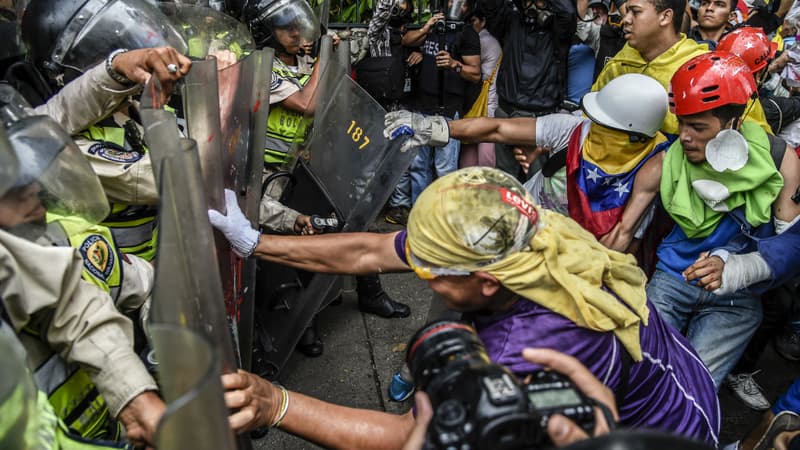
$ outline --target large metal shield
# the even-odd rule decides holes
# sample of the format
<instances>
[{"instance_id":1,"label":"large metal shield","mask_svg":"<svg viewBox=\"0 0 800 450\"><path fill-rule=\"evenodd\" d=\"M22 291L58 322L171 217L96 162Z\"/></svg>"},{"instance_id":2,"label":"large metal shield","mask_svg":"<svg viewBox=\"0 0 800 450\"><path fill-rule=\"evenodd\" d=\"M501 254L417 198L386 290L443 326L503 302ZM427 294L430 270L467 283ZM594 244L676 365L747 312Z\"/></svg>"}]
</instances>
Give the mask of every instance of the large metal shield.
<instances>
[{"instance_id":1,"label":"large metal shield","mask_svg":"<svg viewBox=\"0 0 800 450\"><path fill-rule=\"evenodd\" d=\"M254 227L258 228L259 210L262 188L263 153L269 107L269 91L273 49L253 52L238 63L219 71L220 106L223 155L223 166L231 170L225 171L224 185L237 193L239 205ZM251 365L254 313L256 269L257 262L253 257L243 261L237 268L240 278L234 286L238 291L234 306L226 304L229 316L234 318L237 326L238 347L240 351L241 367L249 369Z\"/></svg>"},{"instance_id":2,"label":"large metal shield","mask_svg":"<svg viewBox=\"0 0 800 450\"><path fill-rule=\"evenodd\" d=\"M202 333L213 343L221 358L223 372L234 372L237 366L235 361L230 332L225 317L221 282L213 245L212 229L207 216L207 204L203 193L199 162L195 142L188 139L180 139L180 150L175 150L163 159L160 181L160 196L158 252L151 310L151 323L172 324L192 329ZM157 152L157 143L148 142L151 152Z\"/></svg>"},{"instance_id":3,"label":"large metal shield","mask_svg":"<svg viewBox=\"0 0 800 450\"><path fill-rule=\"evenodd\" d=\"M159 361L159 374L179 374L180 376L159 377L161 392L168 406L158 425L155 435L156 448L163 449L231 450L235 449L234 437L227 420L228 412L224 402L223 389L219 375L221 371L219 358L211 343L200 333L176 325L154 324L150 326L151 338Z\"/></svg>"},{"instance_id":4,"label":"large metal shield","mask_svg":"<svg viewBox=\"0 0 800 450\"><path fill-rule=\"evenodd\" d=\"M26 362L26 352L11 326L0 317L0 352L3 356L3 364L0 364L0 418L0 448L7 449L25 449L32 445L30 431L39 428L41 432L47 432L51 430L41 430L45 427L40 418L41 413L37 406L37 389ZM1 303L0 311L5 312Z\"/></svg>"},{"instance_id":5,"label":"large metal shield","mask_svg":"<svg viewBox=\"0 0 800 450\"><path fill-rule=\"evenodd\" d=\"M246 26L232 17L208 6L208 2L161 2L158 7L166 16L170 18L180 32L188 47L187 57L202 59L209 55L217 54L221 50L231 51L239 59L255 48L252 36Z\"/></svg>"},{"instance_id":6,"label":"large metal shield","mask_svg":"<svg viewBox=\"0 0 800 450\"><path fill-rule=\"evenodd\" d=\"M321 74L312 131L306 144L298 148L297 159L292 173L296 185L284 192L282 200L286 205L305 213L323 214L332 211L344 225L344 231L364 231L373 221L415 155L415 151L399 152L399 143L387 141L383 136L385 110L349 77L348 59L334 57ZM297 282L287 282L283 285L288 289L295 285L296 295L261 320L270 337L270 342L265 347L272 376L282 368L298 341L302 332L317 312L338 293L335 288L339 276L324 274L314 274L305 278L300 274Z\"/></svg>"},{"instance_id":7,"label":"large metal shield","mask_svg":"<svg viewBox=\"0 0 800 450\"><path fill-rule=\"evenodd\" d=\"M326 71L324 83L329 95L315 117L313 131L305 153L301 154L309 170L322 186L333 203L338 215L345 223L344 229L350 231L362 231L377 215L404 171L408 168L416 153L399 151L399 143L386 140L383 135L385 110L337 65L336 69Z\"/></svg>"},{"instance_id":8,"label":"large metal shield","mask_svg":"<svg viewBox=\"0 0 800 450\"><path fill-rule=\"evenodd\" d=\"M217 258L214 250L212 229L207 216L208 206L202 188L200 165L195 142L189 139L180 139L178 147L161 159L158 253L150 316L151 329L164 325L193 331L208 339L212 348L211 357L220 363L214 367L216 379L223 373L236 372L237 363L226 316ZM200 344L184 333L178 336L173 334L172 339L181 341L160 343L162 350L156 349L156 357L162 364L159 370L159 384L168 391L176 403L169 408L182 409L186 407L180 402L189 400L210 410L208 429L215 429L228 426L223 413L221 426L216 415L221 399L221 389L209 374L209 368L201 358L194 363L192 357ZM191 419L195 412L190 408L175 415L165 426L169 427L163 438L169 443L179 442L179 433L191 432ZM197 382L202 385L202 394L184 396L189 389L185 365L192 365ZM243 450L252 447L248 436L237 436L238 448ZM147 141L151 152L163 152L164 148L159 142ZM178 342L183 342L184 347L176 348ZM150 125L145 121L146 132ZM175 448L170 445L163 448Z\"/></svg>"},{"instance_id":9,"label":"large metal shield","mask_svg":"<svg viewBox=\"0 0 800 450\"><path fill-rule=\"evenodd\" d=\"M238 194L239 205L254 227L258 227L262 156L269 103L269 78L273 50L253 52L242 60L219 71L214 59L196 63L187 77L184 88L184 107L189 135L198 141L205 190L209 205L218 210L224 210L223 188L231 189ZM222 281L227 319L233 334L239 367L249 369L252 346L253 313L256 261L239 259L231 250L227 241L221 233L215 231L215 242Z\"/></svg>"}]
</instances>

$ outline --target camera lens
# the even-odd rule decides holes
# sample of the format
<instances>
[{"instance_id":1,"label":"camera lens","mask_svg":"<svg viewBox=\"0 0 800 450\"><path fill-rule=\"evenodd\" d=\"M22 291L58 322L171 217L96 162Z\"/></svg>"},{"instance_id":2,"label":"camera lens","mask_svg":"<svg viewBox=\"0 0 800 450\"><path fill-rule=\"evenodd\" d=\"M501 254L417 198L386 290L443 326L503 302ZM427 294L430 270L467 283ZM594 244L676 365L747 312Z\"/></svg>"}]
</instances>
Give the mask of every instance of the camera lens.
<instances>
[{"instance_id":1,"label":"camera lens","mask_svg":"<svg viewBox=\"0 0 800 450\"><path fill-rule=\"evenodd\" d=\"M436 321L422 328L411 338L407 351L406 360L416 383L420 389L425 390L432 377L441 371L444 366L459 360L477 360L487 364L490 360L480 340L472 327L464 323L451 321Z\"/></svg>"}]
</instances>

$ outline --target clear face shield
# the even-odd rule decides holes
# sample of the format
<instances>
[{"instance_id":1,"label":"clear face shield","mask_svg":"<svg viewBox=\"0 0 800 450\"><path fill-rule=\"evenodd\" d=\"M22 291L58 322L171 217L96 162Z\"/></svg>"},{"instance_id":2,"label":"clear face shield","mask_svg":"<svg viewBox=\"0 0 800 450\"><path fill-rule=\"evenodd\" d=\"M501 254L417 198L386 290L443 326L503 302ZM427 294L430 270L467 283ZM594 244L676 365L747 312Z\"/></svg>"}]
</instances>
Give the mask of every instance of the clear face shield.
<instances>
[{"instance_id":1,"label":"clear face shield","mask_svg":"<svg viewBox=\"0 0 800 450\"><path fill-rule=\"evenodd\" d=\"M97 224L109 214L109 207L102 185L80 150L61 126L48 116L29 116L12 123L7 129L9 143L19 162L19 173L13 185L0 200L0 226L30 238L34 237L44 229L45 214L52 214L64 217L77 217L89 224Z\"/></svg>"},{"instance_id":2,"label":"clear face shield","mask_svg":"<svg viewBox=\"0 0 800 450\"><path fill-rule=\"evenodd\" d=\"M52 61L57 64L82 73L108 56L112 51L120 48L135 49L171 46L183 54L187 53L188 49L179 29L155 6L144 0L89 0L70 22L61 34L52 52Z\"/></svg>"},{"instance_id":3,"label":"clear face shield","mask_svg":"<svg viewBox=\"0 0 800 450\"><path fill-rule=\"evenodd\" d=\"M272 31L275 39L288 53L293 54L297 53L302 45L316 42L320 35L320 22L308 3L303 0L279 0L266 11L260 19L263 25Z\"/></svg>"},{"instance_id":4,"label":"clear face shield","mask_svg":"<svg viewBox=\"0 0 800 450\"><path fill-rule=\"evenodd\" d=\"M3 43L0 47L0 60L22 55L27 51L21 37L20 22L26 3L22 1L0 0L0 37Z\"/></svg>"},{"instance_id":5,"label":"clear face shield","mask_svg":"<svg viewBox=\"0 0 800 450\"><path fill-rule=\"evenodd\" d=\"M19 173L19 164L15 154L12 149L8 140L5 128L6 127L0 126L0 198L14 185Z\"/></svg>"},{"instance_id":6,"label":"clear face shield","mask_svg":"<svg viewBox=\"0 0 800 450\"><path fill-rule=\"evenodd\" d=\"M448 21L463 21L467 11L467 4L466 0L451 0L448 4L448 9L446 17Z\"/></svg>"},{"instance_id":7,"label":"clear face shield","mask_svg":"<svg viewBox=\"0 0 800 450\"><path fill-rule=\"evenodd\" d=\"M180 30L181 36L187 47L187 56L196 59L203 59L210 55L225 58L231 55L240 61L255 49L253 38L246 26L230 16L208 7L183 3L171 3L163 2L158 4L160 9L173 23L175 28Z\"/></svg>"}]
</instances>

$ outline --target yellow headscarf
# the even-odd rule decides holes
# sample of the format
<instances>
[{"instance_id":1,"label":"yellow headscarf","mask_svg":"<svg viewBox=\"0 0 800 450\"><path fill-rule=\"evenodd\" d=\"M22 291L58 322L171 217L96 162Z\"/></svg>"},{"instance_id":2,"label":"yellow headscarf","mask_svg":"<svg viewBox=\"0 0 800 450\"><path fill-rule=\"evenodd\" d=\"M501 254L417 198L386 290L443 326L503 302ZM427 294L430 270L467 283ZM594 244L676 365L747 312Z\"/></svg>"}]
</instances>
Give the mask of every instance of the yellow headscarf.
<instances>
[{"instance_id":1,"label":"yellow headscarf","mask_svg":"<svg viewBox=\"0 0 800 450\"><path fill-rule=\"evenodd\" d=\"M645 290L646 279L633 257L605 248L589 233L572 220L556 213L534 207L530 196L517 181L504 172L484 167L474 167L457 171L435 181L417 199L408 221L408 247L415 260L436 267L472 272L483 271L495 276L503 286L520 295L572 320L579 326L596 331L613 331L636 362L642 358L639 336L639 323L647 324L648 315Z\"/></svg>"}]
</instances>

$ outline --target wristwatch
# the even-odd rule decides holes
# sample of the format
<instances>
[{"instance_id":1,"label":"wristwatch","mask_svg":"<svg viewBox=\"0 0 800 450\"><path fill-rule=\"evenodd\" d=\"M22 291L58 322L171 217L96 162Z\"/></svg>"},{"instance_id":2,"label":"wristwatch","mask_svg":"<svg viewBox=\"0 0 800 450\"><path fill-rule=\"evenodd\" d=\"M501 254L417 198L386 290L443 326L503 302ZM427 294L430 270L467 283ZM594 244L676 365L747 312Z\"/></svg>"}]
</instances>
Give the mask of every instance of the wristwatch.
<instances>
[{"instance_id":1,"label":"wristwatch","mask_svg":"<svg viewBox=\"0 0 800 450\"><path fill-rule=\"evenodd\" d=\"M454 69L455 72L460 74L462 70L462 65L460 62L456 61L456 66Z\"/></svg>"}]
</instances>

